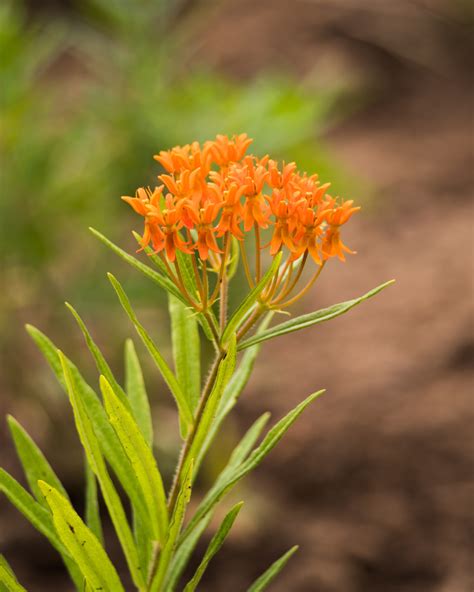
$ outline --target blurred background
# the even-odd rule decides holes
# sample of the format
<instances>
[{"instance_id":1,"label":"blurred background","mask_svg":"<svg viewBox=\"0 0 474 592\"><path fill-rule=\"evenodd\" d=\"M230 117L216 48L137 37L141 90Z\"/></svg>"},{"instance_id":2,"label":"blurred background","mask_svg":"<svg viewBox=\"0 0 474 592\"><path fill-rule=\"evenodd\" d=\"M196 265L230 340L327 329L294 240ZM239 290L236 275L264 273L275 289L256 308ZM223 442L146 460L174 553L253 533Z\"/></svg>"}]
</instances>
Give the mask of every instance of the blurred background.
<instances>
[{"instance_id":1,"label":"blurred background","mask_svg":"<svg viewBox=\"0 0 474 592\"><path fill-rule=\"evenodd\" d=\"M75 324L62 303L67 299L79 310L120 378L123 340L133 333L105 277L106 270L118 275L161 347L170 354L165 297L95 240L86 228L93 225L130 252L137 248L130 232L140 224L119 197L153 181L158 170L151 155L174 144L211 138L217 133L247 133L256 140L252 150L288 160L332 183L334 191L363 205L347 229L347 243L359 253L345 264L333 261L295 314L354 297L395 276L397 284L370 302L333 322L265 344L250 385L203 469L201 488L212 482L239 436L262 411L270 409L275 420L320 386L329 391L299 421L261 467L231 497L247 501L231 536L203 579L202 590L240 592L279 555L296 542L301 548L271 589L277 592L468 592L473 586L469 549L472 542L473 446L472 359L472 236L470 199L473 187L471 66L473 10L470 0L292 0L201 0L28 0L3 0L0 6L0 393L0 413L14 415L42 447L80 510L82 503L82 456L66 399L22 327L29 321L51 336L95 384L95 369ZM59 558L37 532L2 498L0 502L0 545L24 585L33 592L71 590ZM169 396L141 348L148 390L152 397L159 461L169 481L179 445L175 414ZM1 465L22 479L4 419L0 427ZM206 539L194 557L199 560Z\"/></svg>"}]
</instances>

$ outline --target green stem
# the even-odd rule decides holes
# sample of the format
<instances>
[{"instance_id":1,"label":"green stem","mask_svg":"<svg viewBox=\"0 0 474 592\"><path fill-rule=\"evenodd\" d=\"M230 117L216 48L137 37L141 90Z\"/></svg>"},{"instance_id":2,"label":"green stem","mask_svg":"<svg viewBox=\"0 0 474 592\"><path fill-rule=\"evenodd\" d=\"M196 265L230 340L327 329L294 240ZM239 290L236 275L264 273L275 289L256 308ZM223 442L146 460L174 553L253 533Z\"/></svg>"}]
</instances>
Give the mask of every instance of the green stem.
<instances>
[{"instance_id":1,"label":"green stem","mask_svg":"<svg viewBox=\"0 0 474 592\"><path fill-rule=\"evenodd\" d=\"M183 470L186 465L187 457L193 443L209 397L212 391L217 374L219 365L225 355L225 351L220 351L217 355L211 367L209 375L199 401L196 413L195 419L186 438L181 451L175 476L169 494L168 504L169 514L172 515L178 494L179 488L183 475Z\"/></svg>"}]
</instances>

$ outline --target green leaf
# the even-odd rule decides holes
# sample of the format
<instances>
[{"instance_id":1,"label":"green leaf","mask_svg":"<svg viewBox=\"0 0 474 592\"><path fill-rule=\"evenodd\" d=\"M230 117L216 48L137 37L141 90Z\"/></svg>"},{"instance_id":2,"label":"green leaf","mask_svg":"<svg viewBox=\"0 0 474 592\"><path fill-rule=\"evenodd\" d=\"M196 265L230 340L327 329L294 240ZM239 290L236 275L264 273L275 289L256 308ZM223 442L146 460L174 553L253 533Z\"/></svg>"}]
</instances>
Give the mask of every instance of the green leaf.
<instances>
[{"instance_id":1,"label":"green leaf","mask_svg":"<svg viewBox=\"0 0 474 592\"><path fill-rule=\"evenodd\" d=\"M128 408L130 408L130 404L124 391L115 379L108 363L93 339L85 324L75 309L70 304L66 302L66 306L73 315L83 334L87 345L96 363L97 369L99 373L105 376L113 388L117 395Z\"/></svg>"},{"instance_id":2,"label":"green leaf","mask_svg":"<svg viewBox=\"0 0 474 592\"><path fill-rule=\"evenodd\" d=\"M165 290L180 299L185 303L187 303L180 291L170 279L157 272L126 252L116 245L95 229L90 228L90 231L115 253L132 266Z\"/></svg>"},{"instance_id":3,"label":"green leaf","mask_svg":"<svg viewBox=\"0 0 474 592\"><path fill-rule=\"evenodd\" d=\"M125 311L134 325L136 330L141 338L159 369L163 377L175 399L178 407L181 422L187 427L193 422L193 416L187 400L183 393L179 384L176 378L149 335L139 321L122 287L118 281L112 274L107 274L112 284Z\"/></svg>"},{"instance_id":4,"label":"green leaf","mask_svg":"<svg viewBox=\"0 0 474 592\"><path fill-rule=\"evenodd\" d=\"M202 577L210 561L219 550L223 544L226 537L232 527L235 520L244 502L240 502L233 507L225 517L218 530L212 539L201 562L196 571L193 577L185 587L183 592L194 592Z\"/></svg>"},{"instance_id":5,"label":"green leaf","mask_svg":"<svg viewBox=\"0 0 474 592\"><path fill-rule=\"evenodd\" d=\"M41 534L46 537L54 548L60 553L68 571L77 588L82 590L82 577L77 566L70 557L68 552L57 537L52 521L50 511L37 501L12 477L7 472L0 468L0 489L10 501Z\"/></svg>"},{"instance_id":6,"label":"green leaf","mask_svg":"<svg viewBox=\"0 0 474 592\"><path fill-rule=\"evenodd\" d=\"M9 415L7 417L8 425L14 441L15 447L25 473L30 488L39 503L48 508L43 496L37 484L38 480L47 480L67 498L67 494L59 479L44 456L40 449L16 419Z\"/></svg>"},{"instance_id":7,"label":"green leaf","mask_svg":"<svg viewBox=\"0 0 474 592\"><path fill-rule=\"evenodd\" d=\"M190 558L200 538L211 521L212 515L208 514L197 526L189 536L176 549L165 583L164 588L165 592L173 592L184 570L188 564Z\"/></svg>"},{"instance_id":8,"label":"green leaf","mask_svg":"<svg viewBox=\"0 0 474 592\"><path fill-rule=\"evenodd\" d=\"M180 300L186 305L190 305L179 289L167 275L167 271L166 267L159 257L154 253L150 247L146 247L144 250L153 262L164 274L158 273L154 270L127 253L93 228L90 228L91 232L108 247L136 269L171 294ZM213 335L208 322L201 313L196 315L208 340L213 342ZM137 232L132 232L139 245L142 238ZM215 321L214 313L209 311L211 318ZM179 250L176 256L181 257ZM195 293L195 287L192 292Z\"/></svg>"},{"instance_id":9,"label":"green leaf","mask_svg":"<svg viewBox=\"0 0 474 592\"><path fill-rule=\"evenodd\" d=\"M143 247L143 249L149 258L163 274L166 278L168 275L168 271L166 266L162 259L156 254L150 246ZM138 245L142 248L142 238L140 234L135 231L132 231L132 234L137 242Z\"/></svg>"},{"instance_id":10,"label":"green leaf","mask_svg":"<svg viewBox=\"0 0 474 592\"><path fill-rule=\"evenodd\" d=\"M176 256L179 267L184 284L189 294L195 297L198 293L195 275L193 269L193 265L191 259L192 255L177 251Z\"/></svg>"},{"instance_id":11,"label":"green leaf","mask_svg":"<svg viewBox=\"0 0 474 592\"><path fill-rule=\"evenodd\" d=\"M88 584L94 590L107 590L120 592L124 590L116 571L104 549L98 540L74 510L68 500L55 489L43 481L39 481L39 486L44 495L53 515L54 526L63 544L74 558Z\"/></svg>"},{"instance_id":12,"label":"green leaf","mask_svg":"<svg viewBox=\"0 0 474 592\"><path fill-rule=\"evenodd\" d=\"M206 403L187 457L195 459L200 456L200 452L213 423L215 419L219 405L225 389L234 371L236 362L236 340L235 335L231 337L228 350L219 364L216 379L213 387ZM198 474L196 469L195 474Z\"/></svg>"},{"instance_id":13,"label":"green leaf","mask_svg":"<svg viewBox=\"0 0 474 592\"><path fill-rule=\"evenodd\" d=\"M196 545L212 518L212 512L209 512L196 526L190 534L183 541L179 541L178 546L172 564L168 578L165 584L165 591L171 592L175 587L188 562L189 558L193 551ZM270 416L270 413L265 413L251 426L234 450L226 466L219 476L210 493L218 489L223 482L226 481L229 475L233 470L237 466L245 459L253 447Z\"/></svg>"},{"instance_id":14,"label":"green leaf","mask_svg":"<svg viewBox=\"0 0 474 592\"><path fill-rule=\"evenodd\" d=\"M224 391L222 398L220 402L216 418L210 427L206 436L205 441L198 454L196 464L196 473L202 461L218 432L223 422L238 400L250 377L258 354L260 350L261 345L257 345L248 349L244 354L240 362L237 370L232 376ZM264 331L270 322L273 315L273 311L266 315L259 328L258 332Z\"/></svg>"},{"instance_id":15,"label":"green leaf","mask_svg":"<svg viewBox=\"0 0 474 592\"><path fill-rule=\"evenodd\" d=\"M374 296L387 287L393 284L395 280L391 280L377 287L358 298L337 304L327 308L294 318L253 336L239 343L238 349L241 350L267 340L311 326L318 323L324 322L343 314L362 302Z\"/></svg>"},{"instance_id":16,"label":"green leaf","mask_svg":"<svg viewBox=\"0 0 474 592\"><path fill-rule=\"evenodd\" d=\"M247 592L260 592L266 589L271 582L280 572L284 567L292 555L298 550L298 545L294 546L281 557L271 565L269 569L264 572L250 587Z\"/></svg>"},{"instance_id":17,"label":"green leaf","mask_svg":"<svg viewBox=\"0 0 474 592\"><path fill-rule=\"evenodd\" d=\"M151 527L155 539L163 544L168 526L168 516L166 498L162 481L153 453L141 433L135 421L115 393L105 377L101 376L101 388L107 413L111 423L129 459L146 503Z\"/></svg>"},{"instance_id":18,"label":"green leaf","mask_svg":"<svg viewBox=\"0 0 474 592\"><path fill-rule=\"evenodd\" d=\"M113 524L125 555L134 582L138 588L143 585L143 575L140 570L138 556L132 535L122 503L109 475L92 422L89 416L89 411L84 404L66 359L62 352L58 352L61 362L71 404L73 408L76 426L90 466L99 481L105 503L107 507ZM131 500L135 508L140 508L143 500L139 497ZM129 480L133 473L128 471ZM131 464L127 460L127 465Z\"/></svg>"},{"instance_id":19,"label":"green leaf","mask_svg":"<svg viewBox=\"0 0 474 592\"><path fill-rule=\"evenodd\" d=\"M84 379L74 364L62 354L66 361L78 395L88 413L88 416L101 447L103 453L130 499L148 523L144 501L139 503L140 493L136 486L136 480L130 478L129 470L130 464L126 455L108 419L104 409L97 395ZM68 394L61 363L59 359L56 346L43 334L37 329L27 324L27 330L44 356L64 390Z\"/></svg>"},{"instance_id":20,"label":"green leaf","mask_svg":"<svg viewBox=\"0 0 474 592\"><path fill-rule=\"evenodd\" d=\"M275 256L275 257L271 265L258 283L249 293L234 313L227 324L222 337L222 343L226 344L232 335L236 333L238 327L254 305L262 292L277 271L279 267L282 255L282 251Z\"/></svg>"},{"instance_id":21,"label":"green leaf","mask_svg":"<svg viewBox=\"0 0 474 592\"><path fill-rule=\"evenodd\" d=\"M201 382L200 359L200 345L198 328L196 319L191 310L180 301L173 296L169 294L169 310L171 322L173 353L176 375L182 390L188 401L189 407L193 413L199 401Z\"/></svg>"},{"instance_id":22,"label":"green leaf","mask_svg":"<svg viewBox=\"0 0 474 592\"><path fill-rule=\"evenodd\" d=\"M229 476L239 467L248 456L264 428L270 418L270 413L266 412L257 419L247 431L233 451L228 461L209 493L217 489L228 480Z\"/></svg>"},{"instance_id":23,"label":"green leaf","mask_svg":"<svg viewBox=\"0 0 474 592\"><path fill-rule=\"evenodd\" d=\"M170 522L166 541L161 552L156 572L152 578L150 587L149 588L150 592L158 592L161 588L163 582L167 574L168 568L174 552L178 537L180 533L184 519L186 508L189 502L191 495L193 468L193 461L191 460L189 467L183 478L174 509Z\"/></svg>"},{"instance_id":24,"label":"green leaf","mask_svg":"<svg viewBox=\"0 0 474 592\"><path fill-rule=\"evenodd\" d=\"M104 543L100 514L96 478L86 458L85 463L86 494L85 497L85 519L87 525L101 543L102 545Z\"/></svg>"},{"instance_id":25,"label":"green leaf","mask_svg":"<svg viewBox=\"0 0 474 592\"><path fill-rule=\"evenodd\" d=\"M10 501L40 533L44 535L50 542L56 550L67 553L57 536L53 526L50 512L42 505L38 502L11 476L4 469L0 468L0 489Z\"/></svg>"},{"instance_id":26,"label":"green leaf","mask_svg":"<svg viewBox=\"0 0 474 592\"><path fill-rule=\"evenodd\" d=\"M15 575L12 569L8 563L3 555L0 555L0 592L27 592L25 588L19 584L18 580Z\"/></svg>"},{"instance_id":27,"label":"green leaf","mask_svg":"<svg viewBox=\"0 0 474 592\"><path fill-rule=\"evenodd\" d=\"M201 503L181 536L180 543L185 540L199 523L214 507L231 488L239 481L260 464L265 457L275 446L303 411L313 400L324 392L324 389L311 395L298 405L282 419L269 431L260 445L252 452L248 458L227 475L226 479L219 483L218 487L212 489L205 497Z\"/></svg>"},{"instance_id":28,"label":"green leaf","mask_svg":"<svg viewBox=\"0 0 474 592\"><path fill-rule=\"evenodd\" d=\"M148 445L152 448L153 440L153 428L149 400L146 391L142 371L132 339L127 339L125 343L125 386L132 412L144 438Z\"/></svg>"}]
</instances>

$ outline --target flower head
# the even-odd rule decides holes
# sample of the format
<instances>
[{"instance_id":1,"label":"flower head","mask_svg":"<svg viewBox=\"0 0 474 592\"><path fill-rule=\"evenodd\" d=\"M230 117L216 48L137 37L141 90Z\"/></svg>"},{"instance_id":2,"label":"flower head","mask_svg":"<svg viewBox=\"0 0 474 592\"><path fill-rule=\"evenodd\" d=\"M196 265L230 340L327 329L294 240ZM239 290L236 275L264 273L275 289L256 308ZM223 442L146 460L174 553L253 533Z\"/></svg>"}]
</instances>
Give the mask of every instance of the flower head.
<instances>
[{"instance_id":1,"label":"flower head","mask_svg":"<svg viewBox=\"0 0 474 592\"><path fill-rule=\"evenodd\" d=\"M245 154L252 141L245 133L231 137L220 135L202 145L197 142L163 151L154 157L166 171L158 177L162 184L153 190L140 188L134 197L122 197L144 219L145 227L141 243L143 248L150 246L166 261L176 265L176 250L191 256L195 273L202 273L204 278L196 278L199 286L207 286L206 269L208 263L222 279L229 261L230 239L239 244L248 281L251 286L261 277L261 251L268 249L270 257L282 251L288 253L287 261L272 282L272 289L268 291L268 301L281 303L297 283L291 276L294 266L299 266L296 275L298 281L306 261L310 259L317 267L317 274L329 258L336 257L344 262L346 253L353 253L341 240L341 229L358 210L351 200L345 201L328 196L329 183L321 184L317 174L309 175L298 171L296 163L281 164L267 156L260 158ZM255 278L253 278L246 252L247 237L251 232L255 237ZM262 247L261 232L268 233L268 242ZM177 281L182 277L178 268ZM207 303L207 296L200 299Z\"/></svg>"}]
</instances>

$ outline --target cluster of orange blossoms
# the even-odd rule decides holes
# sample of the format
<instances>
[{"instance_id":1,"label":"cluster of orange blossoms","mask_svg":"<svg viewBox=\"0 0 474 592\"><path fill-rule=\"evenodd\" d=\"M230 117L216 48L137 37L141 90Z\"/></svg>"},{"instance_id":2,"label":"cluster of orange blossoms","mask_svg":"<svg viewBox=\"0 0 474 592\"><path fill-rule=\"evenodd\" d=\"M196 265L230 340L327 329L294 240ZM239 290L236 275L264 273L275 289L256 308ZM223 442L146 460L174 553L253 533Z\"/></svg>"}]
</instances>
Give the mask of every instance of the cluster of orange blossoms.
<instances>
[{"instance_id":1,"label":"cluster of orange blossoms","mask_svg":"<svg viewBox=\"0 0 474 592\"><path fill-rule=\"evenodd\" d=\"M294 163L280 165L268 156L261 158L245 154L252 141L245 133L232 137L218 135L215 140L206 142L201 146L198 142L161 152L154 157L168 172L158 177L162 184L153 189L138 188L135 197L123 197L145 220L145 229L142 239L142 247L150 245L156 253L165 252L169 262L175 260L177 250L187 253L198 253L201 260L206 261L211 256L223 253L230 237L243 242L248 231L255 231L258 249L269 247L270 254L274 256L285 246L292 262L308 254L319 267L328 259L335 256L344 261L344 253L353 253L341 240L340 229L359 208L353 206L353 201L343 201L326 194L330 184L320 184L317 176L298 172ZM260 247L260 230L270 229L271 237L268 243Z\"/></svg>"}]
</instances>

